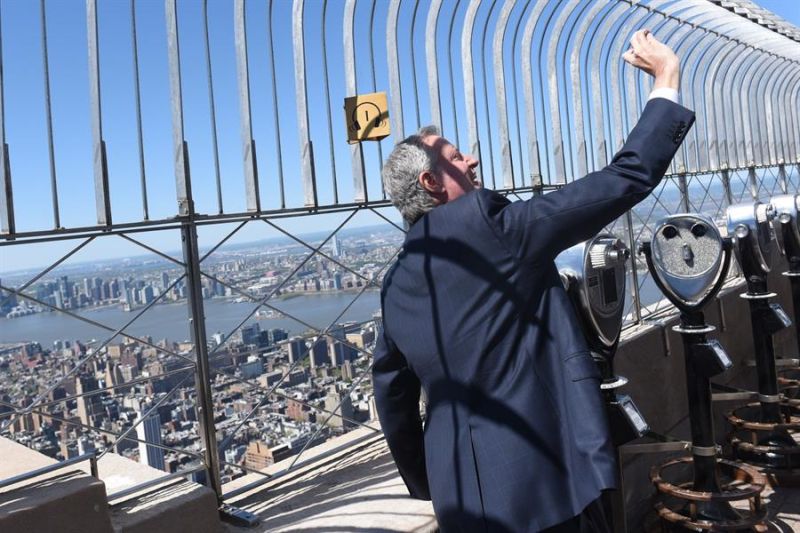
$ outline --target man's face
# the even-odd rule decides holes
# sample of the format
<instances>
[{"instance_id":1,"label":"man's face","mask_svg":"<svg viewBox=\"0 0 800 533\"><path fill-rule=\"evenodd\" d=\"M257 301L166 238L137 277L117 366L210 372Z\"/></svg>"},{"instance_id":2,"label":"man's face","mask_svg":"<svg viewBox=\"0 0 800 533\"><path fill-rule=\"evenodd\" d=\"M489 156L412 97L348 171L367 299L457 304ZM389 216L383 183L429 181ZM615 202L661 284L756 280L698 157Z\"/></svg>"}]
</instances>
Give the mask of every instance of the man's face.
<instances>
[{"instance_id":1,"label":"man's face","mask_svg":"<svg viewBox=\"0 0 800 533\"><path fill-rule=\"evenodd\" d=\"M421 175L420 179L424 188L441 203L452 201L468 192L481 187L481 184L476 175L475 170L479 164L478 159L470 155L464 155L452 144L445 138L435 135L431 135L424 138L423 143L438 154L438 162L433 174L439 187L432 191L426 179Z\"/></svg>"}]
</instances>

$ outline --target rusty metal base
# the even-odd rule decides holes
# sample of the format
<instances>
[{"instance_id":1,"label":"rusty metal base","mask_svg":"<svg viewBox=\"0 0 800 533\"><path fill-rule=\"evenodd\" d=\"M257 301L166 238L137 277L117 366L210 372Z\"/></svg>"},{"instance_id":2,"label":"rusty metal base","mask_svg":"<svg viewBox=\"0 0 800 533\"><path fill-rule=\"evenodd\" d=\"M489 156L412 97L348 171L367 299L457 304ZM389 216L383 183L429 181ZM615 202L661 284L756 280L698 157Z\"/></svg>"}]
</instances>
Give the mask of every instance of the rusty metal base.
<instances>
[{"instance_id":1,"label":"rusty metal base","mask_svg":"<svg viewBox=\"0 0 800 533\"><path fill-rule=\"evenodd\" d=\"M762 469L765 474L769 475L770 480L782 485L794 485L800 482L800 447L792 436L800 431L800 416L797 416L798 406L784 400L781 404L785 422L775 423L757 421L760 414L760 403L751 403L737 408L725 414L732 428L727 438L734 458Z\"/></svg>"},{"instance_id":2,"label":"rusty metal base","mask_svg":"<svg viewBox=\"0 0 800 533\"><path fill-rule=\"evenodd\" d=\"M767 484L767 478L753 467L736 462L718 459L717 463L720 473L724 473L727 481L718 492L699 492L691 489L692 481L671 483L662 478L662 472L674 467L693 463L693 457L681 457L652 467L650 476L653 483L661 494L670 499L669 502L661 500L656 503L655 508L662 521L671 530L707 531L714 532L745 531L766 532L768 527L765 522L766 510L762 503L761 494ZM702 509L704 505L712 505L729 506L730 503L748 501L748 509L734 509L739 518L728 520L710 520L703 516Z\"/></svg>"},{"instance_id":3,"label":"rusty metal base","mask_svg":"<svg viewBox=\"0 0 800 533\"><path fill-rule=\"evenodd\" d=\"M800 368L796 367L787 367L778 369L778 384L780 391L786 398L786 403L796 408L800 408Z\"/></svg>"}]
</instances>

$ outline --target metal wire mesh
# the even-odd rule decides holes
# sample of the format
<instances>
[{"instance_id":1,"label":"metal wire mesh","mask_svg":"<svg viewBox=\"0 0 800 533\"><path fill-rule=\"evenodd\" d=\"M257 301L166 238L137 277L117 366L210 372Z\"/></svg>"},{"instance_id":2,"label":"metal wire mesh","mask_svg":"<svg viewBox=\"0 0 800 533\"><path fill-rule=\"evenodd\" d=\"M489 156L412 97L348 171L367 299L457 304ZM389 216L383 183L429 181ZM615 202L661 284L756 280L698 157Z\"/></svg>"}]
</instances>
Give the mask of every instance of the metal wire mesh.
<instances>
[{"instance_id":1,"label":"metal wire mesh","mask_svg":"<svg viewBox=\"0 0 800 533\"><path fill-rule=\"evenodd\" d=\"M99 445L99 453L130 453L170 472L190 472L223 496L223 483L247 472L267 480L266 466L285 457L294 468L312 446L355 427L373 428L369 376L371 349L381 320L371 315L383 273L403 242L403 228L384 194L379 169L392 144L429 122L481 160L482 182L518 201L551 190L605 166L633 127L647 100L651 80L618 60L635 30L646 27L677 50L684 62L682 101L699 115L666 178L651 196L607 228L635 251L661 217L686 210L706 213L720 223L729 204L799 190L800 50L791 26L754 21L705 0L526 1L436 0L428 3L394 0L224 2L108 4L89 0L84 12L56 2L3 3L0 28L0 244L11 265L37 247L54 246L47 268L26 278L5 276L0 284L0 311L50 310L98 331L95 342L50 348L22 342L0 352L0 362L14 364L14 383L0 394L1 431L62 459ZM147 256L125 287L109 288L120 264L76 290L70 268L84 254L120 242ZM391 137L350 145L344 140L358 121L341 111L346 96L386 91ZM666 308L640 257L631 258L625 324L634 324ZM337 307L320 319L291 300L326 292L338 294ZM92 317L80 297L130 309L110 322ZM150 337L163 329L165 308L182 317L167 343ZM382 232L353 237L362 228L378 225ZM90 100L89 114L72 104L83 98ZM37 365L56 366L47 376L37 375ZM261 330L259 319L284 325ZM366 116L363 121L377 125L386 116ZM168 46L155 45L151 35L162 35ZM131 390L148 400L133 405Z\"/></svg>"}]
</instances>

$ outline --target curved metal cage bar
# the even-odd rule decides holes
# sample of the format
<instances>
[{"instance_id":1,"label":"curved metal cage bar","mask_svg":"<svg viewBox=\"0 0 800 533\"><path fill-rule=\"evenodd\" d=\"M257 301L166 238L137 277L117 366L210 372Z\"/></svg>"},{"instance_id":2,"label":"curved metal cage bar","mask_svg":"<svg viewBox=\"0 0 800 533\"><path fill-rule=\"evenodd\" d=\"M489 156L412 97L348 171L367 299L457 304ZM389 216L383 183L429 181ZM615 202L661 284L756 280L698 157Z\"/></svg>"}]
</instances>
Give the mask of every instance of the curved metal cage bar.
<instances>
[{"instance_id":1,"label":"curved metal cage bar","mask_svg":"<svg viewBox=\"0 0 800 533\"><path fill-rule=\"evenodd\" d=\"M54 312L101 330L105 337L28 390L23 384L0 395L0 431L31 444L43 425L65 427L66 440L88 435L105 445L98 455L138 445L144 454L170 454L176 476L201 471L221 500L225 481L248 473L256 476L249 488L301 466L308 448L356 427L375 434L373 407L352 408L353 398L368 404L371 352L380 317L347 322L351 308L375 293L402 243L404 229L383 191L381 167L392 146L428 123L483 161L478 174L484 185L515 199L548 192L605 166L622 145L648 100L652 79L621 61L634 32L645 27L676 50L682 61L681 103L697 111L697 120L658 190L610 227L634 249L664 215L691 210L722 220L727 205L783 192L798 193L800 178L800 30L746 0L454 0L236 1L100 3L88 0L79 12L45 0L39 3L2 3L0 15L0 246L9 257L45 243L77 243L27 280L0 283L0 316L18 307ZM135 297L94 298L95 285L78 289L54 276L85 248L120 240L133 244L177 272L156 285L147 279L130 281L135 290L161 288L117 325L106 324L79 313L83 300L129 305ZM158 343L135 328L158 310L164 298L179 302L190 326L187 343ZM642 263L631 258L627 325L668 308ZM156 361L149 372L93 382L86 373L104 371L121 338ZM284 305L281 296L324 289L350 296L319 323ZM107 408L118 391L136 390L153 401L137 407L140 417L115 424L90 418L85 410ZM302 332L290 339L245 342L256 319L279 317ZM230 251L255 228L287 240L273 256ZM223 296L249 306L210 337L209 298ZM389 233L353 239L354 259L341 251L340 236L363 223L369 216ZM344 112L346 98L385 93L385 110ZM153 417L170 409L183 409L178 419L193 445L182 445L175 424L163 432ZM144 239L147 234L164 231L179 235L180 259ZM289 466L272 476L256 459L289 454ZM284 431L281 443L261 452L265 427ZM31 346L10 355L20 368L37 358ZM219 406L220 391L232 389L248 401ZM289 224L322 219L310 238ZM139 39L144 34L164 34L166 46ZM326 380L335 380L334 390L306 392ZM70 102L82 98L90 103L88 113ZM207 241L197 236L205 229L215 236Z\"/></svg>"},{"instance_id":2,"label":"curved metal cage bar","mask_svg":"<svg viewBox=\"0 0 800 533\"><path fill-rule=\"evenodd\" d=\"M132 1L128 18L134 60L127 70L135 87L102 77L101 34L117 21L93 1L86 4L91 141L86 147L93 166L96 222L112 228L111 209L124 195L139 194L146 220L163 221L174 215L221 217L296 208L308 209L371 202L382 187L379 169L390 140L346 143L354 122L340 112L344 97L384 90L388 95L391 138L395 143L430 122L483 160L481 179L496 188L512 191L526 183L562 184L605 165L634 123L647 98L651 80L619 60L633 32L645 26L676 49L684 64L683 103L702 112L673 164L672 173L692 173L777 164L798 160L796 78L800 62L796 29L747 1L730 12L730 5L698 0L598 1L438 0L431 2L348 0L342 4L235 0L229 12L222 5L202 3L202 11L165 0L163 17L169 45L162 52L168 63L168 83L154 83L138 58L144 54L136 41L136 27L152 27L154 12ZM2 146L0 231L9 239L47 230L38 220L17 224L21 211L14 209L14 184L30 172L27 162L12 157L22 141L17 127L7 128L8 87L18 100L18 80L0 77ZM92 219L64 218L59 182L66 179L56 150L64 137L58 123L70 113L51 98L50 88L64 74L48 69L47 28L43 4L38 32L42 37L51 199L57 229L97 228ZM173 132L174 209L151 215L154 191L145 178L155 154L146 132L160 129ZM127 137L104 131L104 102L135 88L137 146L121 144ZM216 199L203 187L192 188L190 155L205 163L203 151L211 139ZM118 155L128 148L139 152L140 180L125 184ZM208 121L186 133L186 100L208 99L209 109L191 109L192 114L207 115ZM169 100L171 114L152 119L143 112L155 96ZM185 66L194 50L205 50L204 84L194 84L199 70ZM238 158L225 141L238 121L243 150ZM253 64L267 58L269 75L253 74ZM256 136L275 149L256 152ZM9 103L24 107L38 104L32 98ZM236 70L225 67L232 47ZM238 100L236 113L221 101ZM17 35L6 32L3 41L15 41ZM292 49L291 57L274 52Z\"/></svg>"}]
</instances>

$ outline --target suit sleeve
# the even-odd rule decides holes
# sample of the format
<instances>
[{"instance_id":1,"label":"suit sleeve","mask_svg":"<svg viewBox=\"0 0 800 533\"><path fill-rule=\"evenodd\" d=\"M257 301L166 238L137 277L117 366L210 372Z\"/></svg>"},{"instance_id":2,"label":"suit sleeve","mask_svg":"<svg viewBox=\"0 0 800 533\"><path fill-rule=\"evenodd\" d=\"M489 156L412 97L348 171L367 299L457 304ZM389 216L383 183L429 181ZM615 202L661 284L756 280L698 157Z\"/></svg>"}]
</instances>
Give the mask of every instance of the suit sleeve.
<instances>
[{"instance_id":1,"label":"suit sleeve","mask_svg":"<svg viewBox=\"0 0 800 533\"><path fill-rule=\"evenodd\" d=\"M490 222L501 234L520 261L533 263L551 260L561 251L593 236L643 199L659 184L676 152L694 121L694 112L661 97L648 102L638 122L622 148L614 157L608 166L571 183L554 192L528 200L511 203L496 194L482 194L480 198Z\"/></svg>"},{"instance_id":2,"label":"suit sleeve","mask_svg":"<svg viewBox=\"0 0 800 533\"><path fill-rule=\"evenodd\" d=\"M374 361L372 370L375 399L381 425L392 455L411 496L418 499L430 500L430 495L426 470L422 424L419 407L421 389L419 380L408 365L405 358L385 332L379 335L374 354Z\"/></svg>"}]
</instances>

